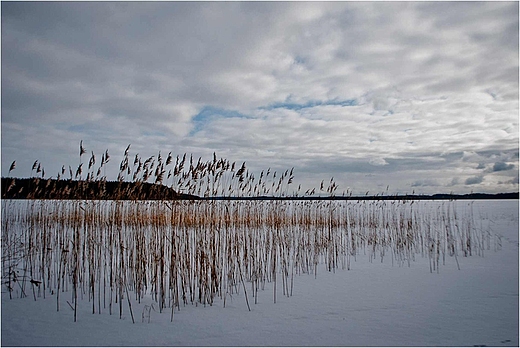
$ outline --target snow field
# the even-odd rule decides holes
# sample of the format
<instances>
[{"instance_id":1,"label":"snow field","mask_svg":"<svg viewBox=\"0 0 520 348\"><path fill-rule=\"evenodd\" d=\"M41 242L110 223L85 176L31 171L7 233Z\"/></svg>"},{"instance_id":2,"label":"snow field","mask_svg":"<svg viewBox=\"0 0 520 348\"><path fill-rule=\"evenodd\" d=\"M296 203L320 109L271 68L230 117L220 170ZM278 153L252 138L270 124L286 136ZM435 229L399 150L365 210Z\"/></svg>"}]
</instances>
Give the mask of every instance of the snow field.
<instances>
[{"instance_id":1,"label":"snow field","mask_svg":"<svg viewBox=\"0 0 520 348\"><path fill-rule=\"evenodd\" d=\"M374 251L373 244L359 243L355 256L350 254L350 270L343 270L341 257L336 258L337 266L329 269L331 258L327 252L319 254L319 265L310 272L295 276L292 296L284 296L280 276L284 269L278 264L277 303L273 303L274 281L265 281L263 290L258 291L255 304L251 280L244 281L251 310L247 306L241 281L232 282L233 294L228 289L225 308L223 296L215 295L211 306L197 301L180 302L174 310L174 321L170 321L170 308L166 305L162 313L150 310L149 324L145 306L160 307L147 290L139 304L130 290L130 298L136 323L132 324L127 299L123 298L123 316L119 319L119 307L115 307L111 316L102 305L101 314L93 314L88 291L78 291L77 323L73 322L73 311L66 302L74 303L71 289L61 295L60 311L56 312L56 293L34 299L31 291L26 291L28 296L20 299L20 290L13 290L11 300L4 284L2 291L2 345L73 346L89 345L100 346L275 346L429 346L518 345L518 201L493 201L469 203L461 201L450 203L459 213L459 226L471 226L483 240L472 242L483 246L483 256L476 255L478 249L473 247L473 256L465 257L461 245L457 246L459 270L454 257L446 255L444 265L441 254L438 271L430 272L432 260L428 252L396 253L397 245L388 248L381 264L381 245ZM425 217L448 216L433 214L443 207L441 202L429 202L419 207L421 227L427 226ZM368 216L359 206L351 205L352 212L363 218ZM386 216L407 216L409 205ZM374 209L381 217L385 210ZM365 204L365 212L375 207ZM490 244L489 251L485 243L488 236ZM408 266L409 255L414 257Z\"/></svg>"}]
</instances>

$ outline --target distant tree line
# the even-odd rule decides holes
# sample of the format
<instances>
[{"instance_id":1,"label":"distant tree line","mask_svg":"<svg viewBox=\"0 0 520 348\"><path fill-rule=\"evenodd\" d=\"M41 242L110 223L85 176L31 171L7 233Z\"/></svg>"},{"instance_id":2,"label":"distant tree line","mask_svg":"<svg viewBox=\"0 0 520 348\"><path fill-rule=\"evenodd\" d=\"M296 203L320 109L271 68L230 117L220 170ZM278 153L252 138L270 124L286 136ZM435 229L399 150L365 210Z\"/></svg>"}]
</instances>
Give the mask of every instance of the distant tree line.
<instances>
[{"instance_id":1,"label":"distant tree line","mask_svg":"<svg viewBox=\"0 0 520 348\"><path fill-rule=\"evenodd\" d=\"M59 180L51 179L27 178L2 178L1 186L3 199L71 199L104 200L163 200L186 199L193 198L194 196L184 194L180 194L171 188L166 186L143 182L107 181L102 180L96 181Z\"/></svg>"},{"instance_id":2,"label":"distant tree line","mask_svg":"<svg viewBox=\"0 0 520 348\"><path fill-rule=\"evenodd\" d=\"M357 196L297 197L277 197L267 196L245 197L214 197L204 198L193 195L176 192L173 188L162 185L143 182L110 181L98 180L100 181L65 180L30 178L1 178L2 199L58 199L129 200L164 200L187 199L238 200L270 200L274 199L281 200L311 200L315 199L326 200L468 200L491 199L519 199L519 192L493 194L475 193L458 195L454 194L417 195L412 194L396 195Z\"/></svg>"},{"instance_id":3,"label":"distant tree line","mask_svg":"<svg viewBox=\"0 0 520 348\"><path fill-rule=\"evenodd\" d=\"M197 198L203 200L350 200L354 201L375 200L417 201L422 200L477 200L508 199L519 199L519 192L514 192L512 193L505 193L491 194L481 193L459 194L444 194L422 195L411 194L395 195L375 195L355 196L351 195L347 196L343 195L335 196L314 196L292 197L272 197L268 196L246 197L221 197Z\"/></svg>"}]
</instances>

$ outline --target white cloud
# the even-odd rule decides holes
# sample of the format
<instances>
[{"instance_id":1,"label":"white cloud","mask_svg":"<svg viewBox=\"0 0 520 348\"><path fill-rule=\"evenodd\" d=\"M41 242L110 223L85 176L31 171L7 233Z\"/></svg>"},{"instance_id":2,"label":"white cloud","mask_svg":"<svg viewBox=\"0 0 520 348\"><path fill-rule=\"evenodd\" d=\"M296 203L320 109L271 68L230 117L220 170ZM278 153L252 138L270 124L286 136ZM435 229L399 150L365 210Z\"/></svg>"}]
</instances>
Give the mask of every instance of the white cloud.
<instances>
[{"instance_id":1,"label":"white cloud","mask_svg":"<svg viewBox=\"0 0 520 348\"><path fill-rule=\"evenodd\" d=\"M397 191L408 191L412 184L428 193L444 189L468 191L463 183L469 178L473 188L491 191L518 190L513 171L484 172L499 162L518 167L518 3L496 2L460 3L391 2L387 3L343 2L267 3L245 2L218 3L2 3L2 174L16 158L18 176L28 176L34 158L45 160L52 176L64 164L77 162L75 146L81 141L102 152L109 145L117 155L128 145L145 156L161 151L194 152L194 156L211 156L213 151L259 168L271 165L293 167L302 181L314 182L331 176L358 187L362 192L392 185ZM194 117L207 107L223 111L196 124ZM74 150L58 149L57 136Z\"/></svg>"},{"instance_id":2,"label":"white cloud","mask_svg":"<svg viewBox=\"0 0 520 348\"><path fill-rule=\"evenodd\" d=\"M375 166L381 166L388 165L388 162L383 158L374 158L370 160L369 163Z\"/></svg>"}]
</instances>

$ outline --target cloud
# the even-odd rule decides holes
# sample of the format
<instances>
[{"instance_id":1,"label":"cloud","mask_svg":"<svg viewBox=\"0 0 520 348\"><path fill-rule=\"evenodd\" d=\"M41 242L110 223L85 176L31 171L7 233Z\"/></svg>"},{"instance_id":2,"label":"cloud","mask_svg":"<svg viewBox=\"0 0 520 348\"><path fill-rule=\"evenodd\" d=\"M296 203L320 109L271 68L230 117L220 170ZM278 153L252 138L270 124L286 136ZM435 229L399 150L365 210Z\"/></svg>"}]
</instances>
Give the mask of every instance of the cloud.
<instances>
[{"instance_id":1,"label":"cloud","mask_svg":"<svg viewBox=\"0 0 520 348\"><path fill-rule=\"evenodd\" d=\"M388 162L383 158L374 158L369 161L369 163L372 165L377 166L381 166L388 165Z\"/></svg>"},{"instance_id":2,"label":"cloud","mask_svg":"<svg viewBox=\"0 0 520 348\"><path fill-rule=\"evenodd\" d=\"M458 185L460 180L458 179L460 178L454 177L448 186L453 186Z\"/></svg>"},{"instance_id":3,"label":"cloud","mask_svg":"<svg viewBox=\"0 0 520 348\"><path fill-rule=\"evenodd\" d=\"M508 164L504 162L496 162L493 167L493 172L496 172L510 170L515 168L515 165L513 164Z\"/></svg>"},{"instance_id":4,"label":"cloud","mask_svg":"<svg viewBox=\"0 0 520 348\"><path fill-rule=\"evenodd\" d=\"M209 157L214 151L230 160L245 161L257 170L268 166L295 167L296 177L310 185L332 175L345 186L356 187L361 193L388 185L395 190L407 192L412 184L432 194L434 190L465 190L464 178L478 178L484 168L492 168L498 174L487 174L482 190L518 190L518 184L498 185L498 181L510 182L515 174L506 170L518 167L518 2L443 3L401 2L377 3L365 2L227 2L221 3L143 2L58 3L2 2L2 175L6 175L10 163L17 159L16 175L29 176L32 163L39 158L54 177L63 164L78 164L76 147L80 140L99 154L108 147L115 154L122 154L127 145L144 156L169 151Z\"/></svg>"},{"instance_id":5,"label":"cloud","mask_svg":"<svg viewBox=\"0 0 520 348\"><path fill-rule=\"evenodd\" d=\"M428 180L419 180L412 183L411 186L414 187L432 186L436 187L441 185L437 182L438 181L426 179Z\"/></svg>"},{"instance_id":6,"label":"cloud","mask_svg":"<svg viewBox=\"0 0 520 348\"><path fill-rule=\"evenodd\" d=\"M509 184L514 185L518 185L519 183L519 174L517 173L515 177L507 182Z\"/></svg>"},{"instance_id":7,"label":"cloud","mask_svg":"<svg viewBox=\"0 0 520 348\"><path fill-rule=\"evenodd\" d=\"M476 177L471 177L466 179L465 181L465 185L474 185L479 184L483 182L484 178L483 176L474 176Z\"/></svg>"}]
</instances>

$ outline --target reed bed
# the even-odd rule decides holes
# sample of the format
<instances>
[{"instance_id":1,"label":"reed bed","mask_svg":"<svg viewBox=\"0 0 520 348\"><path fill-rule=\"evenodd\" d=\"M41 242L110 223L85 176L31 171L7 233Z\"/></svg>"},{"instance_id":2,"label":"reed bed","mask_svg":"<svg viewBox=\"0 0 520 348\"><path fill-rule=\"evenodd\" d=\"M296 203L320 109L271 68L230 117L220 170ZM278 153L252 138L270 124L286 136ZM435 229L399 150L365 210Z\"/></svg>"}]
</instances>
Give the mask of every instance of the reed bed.
<instances>
[{"instance_id":1,"label":"reed bed","mask_svg":"<svg viewBox=\"0 0 520 348\"><path fill-rule=\"evenodd\" d=\"M128 310L135 321L131 304L151 295L158 311L170 311L172 321L175 312L188 305L213 305L217 297L223 304L236 293L243 291L248 309L261 296L271 296L275 303L277 296L291 296L297 275L310 274L316 277L321 263L327 271L350 270L361 256L372 262L389 262L397 266L408 266L419 257L429 259L430 272L438 272L450 257L459 265L459 257L483 255L485 250L496 249L501 243L491 232L476 223L472 203L384 201L266 200L217 201L205 200L141 201L66 200L2 200L2 281L10 296L33 297L55 296L57 311L65 305L73 309L76 321L77 302L89 300L93 313L107 312L121 317ZM273 295L263 293L266 283L272 283Z\"/></svg>"},{"instance_id":2,"label":"reed bed","mask_svg":"<svg viewBox=\"0 0 520 348\"><path fill-rule=\"evenodd\" d=\"M237 293L243 292L248 310L262 296L268 282L273 286L272 299L275 303L278 296L292 296L297 275L308 274L317 277L320 263L327 271L350 270L358 258L366 257L370 262L389 262L400 267L409 265L419 257L429 259L429 272L436 272L452 257L459 266L459 257L484 255L484 250L499 249L501 240L476 222L472 203L412 201L397 200L353 201L311 199L305 200L224 200L178 199L144 200L146 183L156 184L152 189L167 185L176 192L205 198L226 197L306 197L315 195L316 189L301 192L301 186L293 190L293 169L279 172L269 169L256 176L247 169L245 162L239 165L213 155L213 160L204 161L185 155L174 158L169 152L165 159L159 153L144 160L137 154L130 156L130 145L126 148L116 184L107 183L104 173L110 157L107 149L102 155L98 170L94 152L84 167L83 157L87 152L80 141L80 161L75 177L69 165L69 180L62 179L68 174L64 166L55 181L47 180L44 186L34 182L34 190L65 191L66 196L94 196L106 198L108 186L113 199L25 200L2 199L2 283L10 296L31 297L36 300L40 297L55 296L57 311L65 306L72 308L76 322L78 301L89 301L93 313L107 313L121 316L128 310L134 323L132 304L151 296L155 304L145 306L141 319L150 318L150 310L169 311L173 321L175 311L189 305L213 305L218 298L223 305ZM334 197L338 187L332 177L329 182L321 181L318 194ZM32 170L44 180L44 168L35 160ZM13 183L6 190L18 190ZM80 180L72 186L72 178ZM123 185L131 180L134 185ZM16 167L13 161L10 172Z\"/></svg>"}]
</instances>

